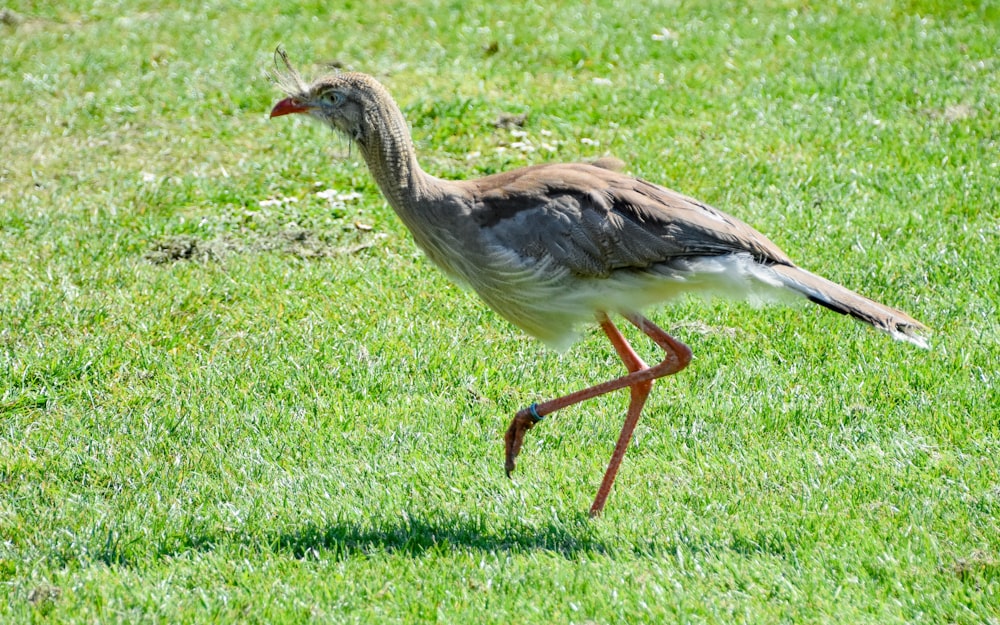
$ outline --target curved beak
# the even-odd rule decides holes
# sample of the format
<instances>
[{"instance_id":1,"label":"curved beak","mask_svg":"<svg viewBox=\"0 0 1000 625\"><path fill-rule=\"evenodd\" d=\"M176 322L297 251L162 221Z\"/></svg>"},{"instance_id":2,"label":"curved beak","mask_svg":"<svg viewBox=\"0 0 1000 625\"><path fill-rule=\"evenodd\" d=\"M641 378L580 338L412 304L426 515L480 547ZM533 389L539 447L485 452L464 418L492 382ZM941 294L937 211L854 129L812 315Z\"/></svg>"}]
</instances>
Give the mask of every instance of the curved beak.
<instances>
[{"instance_id":1,"label":"curved beak","mask_svg":"<svg viewBox=\"0 0 1000 625\"><path fill-rule=\"evenodd\" d=\"M272 109L269 117L271 118L296 113L304 113L308 111L309 107L303 104L299 100L289 97L278 102Z\"/></svg>"}]
</instances>

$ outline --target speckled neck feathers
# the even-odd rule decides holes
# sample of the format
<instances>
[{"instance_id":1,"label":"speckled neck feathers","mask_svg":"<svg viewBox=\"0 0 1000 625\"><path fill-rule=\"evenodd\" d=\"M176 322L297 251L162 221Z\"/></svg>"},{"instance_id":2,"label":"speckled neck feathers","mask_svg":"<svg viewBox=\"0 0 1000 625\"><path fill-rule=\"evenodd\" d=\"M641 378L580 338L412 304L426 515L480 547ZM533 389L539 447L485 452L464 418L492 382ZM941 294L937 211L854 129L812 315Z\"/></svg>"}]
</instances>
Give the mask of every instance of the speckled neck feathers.
<instances>
[{"instance_id":1,"label":"speckled neck feathers","mask_svg":"<svg viewBox=\"0 0 1000 625\"><path fill-rule=\"evenodd\" d=\"M358 94L364 103L363 120L352 137L360 148L373 177L387 199L397 212L403 211L422 196L432 179L419 167L407 124L398 106L383 86L364 74L344 75L358 78L354 82Z\"/></svg>"}]
</instances>

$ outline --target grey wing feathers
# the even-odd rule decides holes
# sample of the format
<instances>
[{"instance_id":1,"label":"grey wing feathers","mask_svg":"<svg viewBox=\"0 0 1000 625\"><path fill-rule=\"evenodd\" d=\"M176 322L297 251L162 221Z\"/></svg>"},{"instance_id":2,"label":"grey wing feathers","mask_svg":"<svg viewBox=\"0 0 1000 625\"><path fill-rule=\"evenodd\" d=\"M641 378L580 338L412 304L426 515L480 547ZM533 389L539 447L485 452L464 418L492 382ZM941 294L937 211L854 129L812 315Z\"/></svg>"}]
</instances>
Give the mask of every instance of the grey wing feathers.
<instances>
[{"instance_id":1,"label":"grey wing feathers","mask_svg":"<svg viewBox=\"0 0 1000 625\"><path fill-rule=\"evenodd\" d=\"M683 258L748 253L763 263L791 263L782 251L753 228L707 205L664 188L600 167L583 164L532 167L480 180L491 184L478 195L482 209L479 225L506 247L521 250L525 255L540 258L546 255L578 276L605 277L620 269L641 269Z\"/></svg>"},{"instance_id":2,"label":"grey wing feathers","mask_svg":"<svg viewBox=\"0 0 1000 625\"><path fill-rule=\"evenodd\" d=\"M637 220L646 229L660 233L661 238L666 238L683 245L686 256L719 255L738 253L748 253L760 263L791 263L790 259L773 243L762 234L747 224L708 205L676 192L639 179L627 179L614 181L611 186L617 212Z\"/></svg>"}]
</instances>

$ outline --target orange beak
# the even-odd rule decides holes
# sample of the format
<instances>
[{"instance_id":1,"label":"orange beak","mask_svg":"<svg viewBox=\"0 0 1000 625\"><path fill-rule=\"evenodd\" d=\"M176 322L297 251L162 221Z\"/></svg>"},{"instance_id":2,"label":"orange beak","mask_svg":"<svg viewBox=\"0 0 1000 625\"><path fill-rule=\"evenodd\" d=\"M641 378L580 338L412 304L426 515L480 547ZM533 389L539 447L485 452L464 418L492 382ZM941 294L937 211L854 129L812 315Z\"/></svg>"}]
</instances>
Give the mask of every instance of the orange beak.
<instances>
[{"instance_id":1,"label":"orange beak","mask_svg":"<svg viewBox=\"0 0 1000 625\"><path fill-rule=\"evenodd\" d=\"M295 113L303 113L308 112L309 108L296 99L291 97L289 97L278 102L271 111L270 116L271 118Z\"/></svg>"}]
</instances>

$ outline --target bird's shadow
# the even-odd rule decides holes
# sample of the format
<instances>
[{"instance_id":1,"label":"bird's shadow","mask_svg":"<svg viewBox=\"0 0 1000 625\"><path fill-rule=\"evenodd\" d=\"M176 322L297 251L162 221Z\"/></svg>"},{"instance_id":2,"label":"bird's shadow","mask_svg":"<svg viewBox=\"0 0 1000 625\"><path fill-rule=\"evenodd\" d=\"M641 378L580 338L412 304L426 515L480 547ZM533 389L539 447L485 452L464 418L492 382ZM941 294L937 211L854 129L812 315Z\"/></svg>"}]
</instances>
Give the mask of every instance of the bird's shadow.
<instances>
[{"instance_id":1,"label":"bird's shadow","mask_svg":"<svg viewBox=\"0 0 1000 625\"><path fill-rule=\"evenodd\" d=\"M519 517L499 522L493 517L421 512L413 515L403 511L397 516L322 524L306 523L287 530L235 530L175 535L154 547L154 553L131 541L109 540L104 546L89 553L88 557L109 565L134 566L154 555L160 557L177 557L194 552L211 552L236 544L252 549L301 559L318 558L337 561L383 553L413 558L455 551L491 553L520 553L542 551L573 559L582 554L614 557L628 554L641 557L675 554L678 550L699 553L727 550L746 555L764 553L785 558L794 549L785 534L764 532L711 536L681 532L651 536L631 542L620 540L615 532L609 537L599 524L584 515L536 523Z\"/></svg>"},{"instance_id":2,"label":"bird's shadow","mask_svg":"<svg viewBox=\"0 0 1000 625\"><path fill-rule=\"evenodd\" d=\"M287 553L297 558L307 557L311 553L323 553L324 557L346 558L355 555L382 552L403 554L414 557L442 550L459 549L489 552L542 550L561 554L567 558L582 552L593 553L608 553L614 548L600 539L584 518L533 524L518 520L509 521L499 528L474 518L436 518L404 514L400 517L368 526L354 523L337 523L324 526L308 525L279 535L273 545L274 551Z\"/></svg>"},{"instance_id":3,"label":"bird's shadow","mask_svg":"<svg viewBox=\"0 0 1000 625\"><path fill-rule=\"evenodd\" d=\"M151 549L140 540L114 531L97 531L98 535L107 535L107 539L86 554L86 559L112 566L132 567L148 561L149 557L176 558L195 553L210 553L236 544L258 551L286 555L298 559L317 558L340 560L380 553L399 554L407 558L455 550L480 551L484 553L545 551L571 558L578 553L611 554L617 547L602 539L591 522L583 516L534 524L522 519L510 519L498 524L494 518L427 513L411 514L403 511L399 516L322 524L307 523L285 531L260 528L177 533L166 536ZM67 552L52 555L65 564L79 555Z\"/></svg>"}]
</instances>

